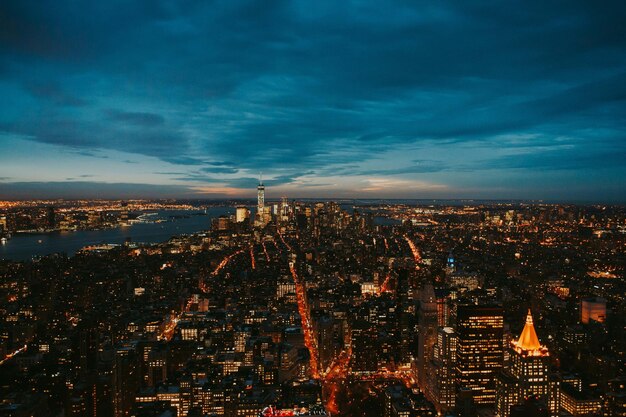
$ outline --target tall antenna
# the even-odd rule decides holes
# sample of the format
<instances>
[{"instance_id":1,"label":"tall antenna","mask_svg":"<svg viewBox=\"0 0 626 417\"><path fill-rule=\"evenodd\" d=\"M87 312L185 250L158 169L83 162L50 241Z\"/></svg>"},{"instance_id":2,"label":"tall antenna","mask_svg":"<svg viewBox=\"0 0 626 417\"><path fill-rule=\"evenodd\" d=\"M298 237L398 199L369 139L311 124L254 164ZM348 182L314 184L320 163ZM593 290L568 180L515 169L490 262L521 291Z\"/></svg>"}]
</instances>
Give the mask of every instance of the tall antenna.
<instances>
[{"instance_id":1,"label":"tall antenna","mask_svg":"<svg viewBox=\"0 0 626 417\"><path fill-rule=\"evenodd\" d=\"M262 180L262 172L260 172L259 181L259 185L263 185Z\"/></svg>"}]
</instances>

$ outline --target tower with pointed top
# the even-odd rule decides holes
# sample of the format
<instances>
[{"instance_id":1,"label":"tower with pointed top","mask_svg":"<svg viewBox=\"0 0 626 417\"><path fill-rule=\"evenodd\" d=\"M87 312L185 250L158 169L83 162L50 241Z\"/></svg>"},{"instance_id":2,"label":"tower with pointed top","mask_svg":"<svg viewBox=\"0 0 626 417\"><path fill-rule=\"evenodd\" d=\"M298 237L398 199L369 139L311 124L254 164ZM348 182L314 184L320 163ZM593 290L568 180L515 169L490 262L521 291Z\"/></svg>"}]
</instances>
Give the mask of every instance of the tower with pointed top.
<instances>
[{"instance_id":1,"label":"tower with pointed top","mask_svg":"<svg viewBox=\"0 0 626 417\"><path fill-rule=\"evenodd\" d=\"M532 315L529 308L524 327L521 334L517 340L511 342L510 353L510 362L497 379L497 396L496 400L497 416L502 417L509 417L511 406L523 403L525 399L534 395L548 404L549 385L548 378L548 366L549 352L547 348L541 345L534 327Z\"/></svg>"},{"instance_id":2,"label":"tower with pointed top","mask_svg":"<svg viewBox=\"0 0 626 417\"><path fill-rule=\"evenodd\" d=\"M259 181L259 183L257 187L257 214L262 215L264 210L265 202L265 187L263 183L262 176L262 174L260 174Z\"/></svg>"},{"instance_id":3,"label":"tower with pointed top","mask_svg":"<svg viewBox=\"0 0 626 417\"><path fill-rule=\"evenodd\" d=\"M261 172L259 179L259 183L257 187L257 211L255 217L255 226L264 226L265 224L264 220L265 206L265 187L263 183L262 176Z\"/></svg>"}]
</instances>

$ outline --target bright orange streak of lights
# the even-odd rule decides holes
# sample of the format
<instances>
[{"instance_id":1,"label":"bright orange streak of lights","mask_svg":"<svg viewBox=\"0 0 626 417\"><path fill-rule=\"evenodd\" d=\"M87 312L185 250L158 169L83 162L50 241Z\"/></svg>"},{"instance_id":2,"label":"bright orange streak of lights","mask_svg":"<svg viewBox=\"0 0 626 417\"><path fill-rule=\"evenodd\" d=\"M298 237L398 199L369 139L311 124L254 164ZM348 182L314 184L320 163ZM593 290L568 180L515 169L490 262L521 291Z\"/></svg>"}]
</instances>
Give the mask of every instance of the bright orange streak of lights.
<instances>
[{"instance_id":1,"label":"bright orange streak of lights","mask_svg":"<svg viewBox=\"0 0 626 417\"><path fill-rule=\"evenodd\" d=\"M389 245L388 244L387 238L384 238L384 242L385 248L388 252L389 249Z\"/></svg>"},{"instance_id":2,"label":"bright orange streak of lights","mask_svg":"<svg viewBox=\"0 0 626 417\"><path fill-rule=\"evenodd\" d=\"M305 291L304 287L301 283L294 265L292 264L290 268L296 287L296 294L298 309L301 319L301 323L304 334L304 342L310 353L310 367L313 378L318 379L320 378L318 361L319 356L318 352L317 341L313 334L313 331L309 311L306 305Z\"/></svg>"},{"instance_id":3,"label":"bright orange streak of lights","mask_svg":"<svg viewBox=\"0 0 626 417\"><path fill-rule=\"evenodd\" d=\"M332 415L339 415L339 407L337 403L337 395L339 391L339 384L336 382L327 384L328 388L327 399L325 405L326 410Z\"/></svg>"},{"instance_id":4,"label":"bright orange streak of lights","mask_svg":"<svg viewBox=\"0 0 626 417\"><path fill-rule=\"evenodd\" d=\"M418 264L419 263L421 262L421 256L418 249L412 240L406 235L404 235L404 237L408 244L411 250L416 263L416 270L419 270L420 268Z\"/></svg>"},{"instance_id":5,"label":"bright orange streak of lights","mask_svg":"<svg viewBox=\"0 0 626 417\"><path fill-rule=\"evenodd\" d=\"M255 270L256 268L256 263L253 248L254 247L250 246L250 250L251 264L252 269Z\"/></svg>"},{"instance_id":6,"label":"bright orange streak of lights","mask_svg":"<svg viewBox=\"0 0 626 417\"><path fill-rule=\"evenodd\" d=\"M225 257L211 274L213 276L217 275L228 263L232 258L244 252L243 250L238 250L240 251L235 252L232 254Z\"/></svg>"},{"instance_id":7,"label":"bright orange streak of lights","mask_svg":"<svg viewBox=\"0 0 626 417\"><path fill-rule=\"evenodd\" d=\"M158 340L170 340L173 336L181 315L185 312L189 310L191 303L187 302L182 312L175 317L168 323L163 331L157 337ZM240 250L225 257L211 274L211 276L215 276L226 266L231 259L245 251ZM200 282L198 286L200 291L207 292L208 288L204 282ZM252 252L252 248L250 248L250 252L252 257L253 269L255 268L254 257Z\"/></svg>"},{"instance_id":8,"label":"bright orange streak of lights","mask_svg":"<svg viewBox=\"0 0 626 417\"><path fill-rule=\"evenodd\" d=\"M389 292L390 290L389 286L391 277L391 272L389 272L386 277L383 283L380 288L379 293L383 294L381 293Z\"/></svg>"},{"instance_id":9,"label":"bright orange streak of lights","mask_svg":"<svg viewBox=\"0 0 626 417\"><path fill-rule=\"evenodd\" d=\"M162 333L156 338L159 340L165 340L170 341L173 336L179 320L180 315L179 315L175 317L166 325L166 326Z\"/></svg>"},{"instance_id":10,"label":"bright orange streak of lights","mask_svg":"<svg viewBox=\"0 0 626 417\"><path fill-rule=\"evenodd\" d=\"M267 262L270 262L270 258L268 253L267 250L265 242L263 240L262 245L263 249Z\"/></svg>"},{"instance_id":11,"label":"bright orange streak of lights","mask_svg":"<svg viewBox=\"0 0 626 417\"><path fill-rule=\"evenodd\" d=\"M324 385L327 391L325 407L331 414L335 415L339 413L339 408L337 402L337 395L339 391L339 387L342 380L345 379L348 374L348 367L352 354L351 345L347 351L343 351L335 363L331 367L329 371L324 378Z\"/></svg>"},{"instance_id":12,"label":"bright orange streak of lights","mask_svg":"<svg viewBox=\"0 0 626 417\"><path fill-rule=\"evenodd\" d=\"M288 251L292 251L292 249L290 245L286 242L283 236L279 231L278 234L283 244L287 247Z\"/></svg>"},{"instance_id":13,"label":"bright orange streak of lights","mask_svg":"<svg viewBox=\"0 0 626 417\"><path fill-rule=\"evenodd\" d=\"M218 274L228 263L232 258L244 252L243 250L238 250L240 251L235 252L232 254L227 256L220 262L216 268L211 274L211 276L214 276ZM208 287L205 282L201 282L200 281L199 286L200 291L204 292L208 292Z\"/></svg>"},{"instance_id":14,"label":"bright orange streak of lights","mask_svg":"<svg viewBox=\"0 0 626 417\"><path fill-rule=\"evenodd\" d=\"M27 349L27 345L24 345L24 346L18 349L11 353L6 355L4 359L0 361L0 365L2 365L11 359L18 354Z\"/></svg>"}]
</instances>

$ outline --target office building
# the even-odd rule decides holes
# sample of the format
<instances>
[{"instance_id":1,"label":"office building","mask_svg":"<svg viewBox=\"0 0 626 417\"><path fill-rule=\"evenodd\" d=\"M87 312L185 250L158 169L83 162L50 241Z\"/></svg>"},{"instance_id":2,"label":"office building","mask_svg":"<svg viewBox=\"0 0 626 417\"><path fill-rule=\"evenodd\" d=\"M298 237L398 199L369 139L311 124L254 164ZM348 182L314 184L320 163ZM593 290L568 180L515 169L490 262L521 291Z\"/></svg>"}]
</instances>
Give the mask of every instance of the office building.
<instances>
[{"instance_id":1,"label":"office building","mask_svg":"<svg viewBox=\"0 0 626 417\"><path fill-rule=\"evenodd\" d=\"M541 345L535 330L531 313L529 309L524 328L518 340L512 342L509 351L510 362L497 379L497 416L502 417L510 417L512 407L523 403L526 398L534 397L538 400L548 405L549 386L548 381L548 364L549 354L548 349Z\"/></svg>"},{"instance_id":2,"label":"office building","mask_svg":"<svg viewBox=\"0 0 626 417\"><path fill-rule=\"evenodd\" d=\"M495 377L502 370L503 360L503 308L499 306L460 305L457 309L457 332L458 336L456 374L456 382L459 388L471 390L473 402L478 405L494 405L496 396Z\"/></svg>"}]
</instances>

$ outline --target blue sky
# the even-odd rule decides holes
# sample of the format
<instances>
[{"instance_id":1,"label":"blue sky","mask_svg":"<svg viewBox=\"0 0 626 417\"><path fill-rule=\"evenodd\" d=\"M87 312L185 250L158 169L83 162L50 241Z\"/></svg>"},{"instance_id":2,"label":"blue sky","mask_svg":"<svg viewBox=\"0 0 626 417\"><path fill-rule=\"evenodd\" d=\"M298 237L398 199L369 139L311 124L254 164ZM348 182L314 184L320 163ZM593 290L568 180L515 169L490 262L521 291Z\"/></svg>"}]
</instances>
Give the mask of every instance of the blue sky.
<instances>
[{"instance_id":1,"label":"blue sky","mask_svg":"<svg viewBox=\"0 0 626 417\"><path fill-rule=\"evenodd\" d=\"M263 171L269 197L494 198L606 201L626 201L626 1L512 1L508 2L466 1L119 1L91 2L6 0L0 3L0 198L61 197L252 197L259 172Z\"/></svg>"}]
</instances>

